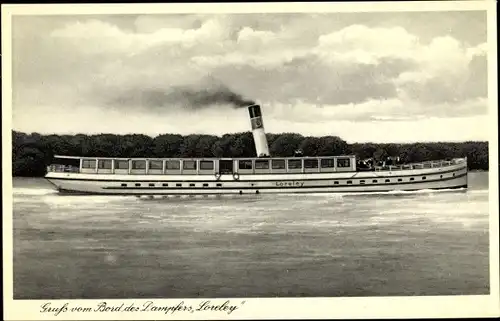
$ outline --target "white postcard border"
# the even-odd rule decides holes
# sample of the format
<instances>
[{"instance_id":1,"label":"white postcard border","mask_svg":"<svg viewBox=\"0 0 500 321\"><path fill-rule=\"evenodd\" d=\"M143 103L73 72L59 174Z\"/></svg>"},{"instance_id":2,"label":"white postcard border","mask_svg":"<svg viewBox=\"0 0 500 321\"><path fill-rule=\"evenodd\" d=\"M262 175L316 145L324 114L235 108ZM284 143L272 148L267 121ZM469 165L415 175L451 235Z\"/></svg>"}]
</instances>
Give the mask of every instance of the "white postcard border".
<instances>
[{"instance_id":1,"label":"white postcard border","mask_svg":"<svg viewBox=\"0 0 500 321\"><path fill-rule=\"evenodd\" d=\"M2 5L2 95L3 199L4 317L7 320L85 320L121 319L125 320L156 319L252 319L265 318L269 319L328 318L404 318L479 317L498 316L500 312L499 286L498 179L498 129L497 58L496 47L497 41L495 1L428 1L422 2L302 3L180 4L159 5L153 4L99 5L66 4L62 5ZM11 15L88 14L133 14L186 13L195 11L199 13L302 12L360 12L437 11L475 10L488 10L488 90L491 134L489 142L490 250L490 295L467 296L337 298L228 298L229 303L240 306L233 313L221 312L170 313L158 312L104 312L89 313L65 312L56 316L52 313L40 313L40 306L47 302L55 306L68 303L68 307L96 307L101 302L105 301L109 304L141 305L150 299L106 300L13 300L13 290L12 247L13 243L12 220L12 170L11 131L12 127L11 46ZM226 298L208 299L153 299L154 304L174 306L182 302L195 306L207 300L222 304Z\"/></svg>"}]
</instances>

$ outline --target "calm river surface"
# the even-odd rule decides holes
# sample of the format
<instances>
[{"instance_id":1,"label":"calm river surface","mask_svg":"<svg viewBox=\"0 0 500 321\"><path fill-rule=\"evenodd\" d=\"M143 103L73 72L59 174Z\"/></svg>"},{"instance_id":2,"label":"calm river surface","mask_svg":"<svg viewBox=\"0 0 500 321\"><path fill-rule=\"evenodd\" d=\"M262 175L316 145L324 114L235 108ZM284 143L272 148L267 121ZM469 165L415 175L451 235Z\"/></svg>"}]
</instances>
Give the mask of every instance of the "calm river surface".
<instances>
[{"instance_id":1,"label":"calm river surface","mask_svg":"<svg viewBox=\"0 0 500 321\"><path fill-rule=\"evenodd\" d=\"M217 199L182 199L144 200L133 197L94 196L59 196L44 179L14 179L13 201L14 247L14 298L148 298L347 296L489 294L488 223L488 173L469 173L469 190L359 195L327 195L236 196Z\"/></svg>"}]
</instances>

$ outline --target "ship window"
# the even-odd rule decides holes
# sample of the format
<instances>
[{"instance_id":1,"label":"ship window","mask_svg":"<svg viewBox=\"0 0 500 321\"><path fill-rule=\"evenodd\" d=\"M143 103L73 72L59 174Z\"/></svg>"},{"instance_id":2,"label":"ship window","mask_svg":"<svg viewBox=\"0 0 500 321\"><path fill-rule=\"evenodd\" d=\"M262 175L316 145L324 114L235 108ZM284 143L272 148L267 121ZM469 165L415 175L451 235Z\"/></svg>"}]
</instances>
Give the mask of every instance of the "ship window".
<instances>
[{"instance_id":1,"label":"ship window","mask_svg":"<svg viewBox=\"0 0 500 321\"><path fill-rule=\"evenodd\" d=\"M239 163L239 169L250 169L251 171L252 167L252 161L250 160L240 160Z\"/></svg>"},{"instance_id":2,"label":"ship window","mask_svg":"<svg viewBox=\"0 0 500 321\"><path fill-rule=\"evenodd\" d=\"M166 169L171 170L179 170L180 168L180 161L178 160L170 160L166 162Z\"/></svg>"},{"instance_id":3,"label":"ship window","mask_svg":"<svg viewBox=\"0 0 500 321\"><path fill-rule=\"evenodd\" d=\"M324 168L334 168L334 159L321 159L321 167Z\"/></svg>"},{"instance_id":4,"label":"ship window","mask_svg":"<svg viewBox=\"0 0 500 321\"><path fill-rule=\"evenodd\" d=\"M155 169L162 170L163 168L163 162L158 160L151 160L153 161L149 161L149 169Z\"/></svg>"},{"instance_id":5,"label":"ship window","mask_svg":"<svg viewBox=\"0 0 500 321\"><path fill-rule=\"evenodd\" d=\"M112 167L112 160L104 160L100 159L102 160L98 160L98 168L101 169L111 169Z\"/></svg>"},{"instance_id":6,"label":"ship window","mask_svg":"<svg viewBox=\"0 0 500 321\"><path fill-rule=\"evenodd\" d=\"M135 160L133 161L132 162L132 169L144 169L146 168L146 164L145 160Z\"/></svg>"},{"instance_id":7,"label":"ship window","mask_svg":"<svg viewBox=\"0 0 500 321\"><path fill-rule=\"evenodd\" d=\"M414 180L413 176L411 179L410 177L410 181L414 181Z\"/></svg>"},{"instance_id":8,"label":"ship window","mask_svg":"<svg viewBox=\"0 0 500 321\"><path fill-rule=\"evenodd\" d=\"M346 167L350 167L350 159L348 158L340 158L338 159L337 160L337 167L341 167L345 168Z\"/></svg>"},{"instance_id":9,"label":"ship window","mask_svg":"<svg viewBox=\"0 0 500 321\"><path fill-rule=\"evenodd\" d=\"M300 160L288 160L288 169L301 169L302 167L302 161Z\"/></svg>"},{"instance_id":10,"label":"ship window","mask_svg":"<svg viewBox=\"0 0 500 321\"><path fill-rule=\"evenodd\" d=\"M82 163L82 168L95 168L96 164L96 160L83 160Z\"/></svg>"},{"instance_id":11,"label":"ship window","mask_svg":"<svg viewBox=\"0 0 500 321\"><path fill-rule=\"evenodd\" d=\"M153 183L149 183L149 184L150 187L154 187L156 185Z\"/></svg>"},{"instance_id":12,"label":"ship window","mask_svg":"<svg viewBox=\"0 0 500 321\"><path fill-rule=\"evenodd\" d=\"M423 178L422 176L422 180L425 180L426 179L425 175Z\"/></svg>"},{"instance_id":13,"label":"ship window","mask_svg":"<svg viewBox=\"0 0 500 321\"><path fill-rule=\"evenodd\" d=\"M377 183L379 181L375 180L372 180L372 183Z\"/></svg>"},{"instance_id":14,"label":"ship window","mask_svg":"<svg viewBox=\"0 0 500 321\"><path fill-rule=\"evenodd\" d=\"M337 185L340 183L338 181L334 181L334 184Z\"/></svg>"},{"instance_id":15,"label":"ship window","mask_svg":"<svg viewBox=\"0 0 500 321\"><path fill-rule=\"evenodd\" d=\"M203 170L213 170L214 168L214 162L212 161L200 161L200 169Z\"/></svg>"},{"instance_id":16,"label":"ship window","mask_svg":"<svg viewBox=\"0 0 500 321\"><path fill-rule=\"evenodd\" d=\"M304 168L318 168L318 159L305 159L304 162Z\"/></svg>"},{"instance_id":17,"label":"ship window","mask_svg":"<svg viewBox=\"0 0 500 321\"><path fill-rule=\"evenodd\" d=\"M285 169L285 160L272 160L272 169Z\"/></svg>"},{"instance_id":18,"label":"ship window","mask_svg":"<svg viewBox=\"0 0 500 321\"><path fill-rule=\"evenodd\" d=\"M453 173L453 177L455 177L455 173Z\"/></svg>"},{"instance_id":19,"label":"ship window","mask_svg":"<svg viewBox=\"0 0 500 321\"><path fill-rule=\"evenodd\" d=\"M195 187L195 184L194 183L190 183L189 186L191 187Z\"/></svg>"},{"instance_id":20,"label":"ship window","mask_svg":"<svg viewBox=\"0 0 500 321\"><path fill-rule=\"evenodd\" d=\"M177 183L176 186L177 187L181 187L183 185L181 183Z\"/></svg>"},{"instance_id":21,"label":"ship window","mask_svg":"<svg viewBox=\"0 0 500 321\"><path fill-rule=\"evenodd\" d=\"M352 181L347 181L347 184L352 184Z\"/></svg>"},{"instance_id":22,"label":"ship window","mask_svg":"<svg viewBox=\"0 0 500 321\"><path fill-rule=\"evenodd\" d=\"M204 183L203 186L204 187L208 187L210 185L208 183Z\"/></svg>"},{"instance_id":23,"label":"ship window","mask_svg":"<svg viewBox=\"0 0 500 321\"><path fill-rule=\"evenodd\" d=\"M183 161L183 169L186 170L196 170L196 161Z\"/></svg>"},{"instance_id":24,"label":"ship window","mask_svg":"<svg viewBox=\"0 0 500 321\"><path fill-rule=\"evenodd\" d=\"M164 187L168 187L168 183L163 183L162 186Z\"/></svg>"},{"instance_id":25,"label":"ship window","mask_svg":"<svg viewBox=\"0 0 500 321\"><path fill-rule=\"evenodd\" d=\"M398 182L401 182L403 180L400 178L399 177Z\"/></svg>"},{"instance_id":26,"label":"ship window","mask_svg":"<svg viewBox=\"0 0 500 321\"><path fill-rule=\"evenodd\" d=\"M127 169L128 171L129 165L129 161L127 160L115 160L115 169Z\"/></svg>"},{"instance_id":27,"label":"ship window","mask_svg":"<svg viewBox=\"0 0 500 321\"><path fill-rule=\"evenodd\" d=\"M361 180L360 183L361 184L365 184L365 180Z\"/></svg>"},{"instance_id":28,"label":"ship window","mask_svg":"<svg viewBox=\"0 0 500 321\"><path fill-rule=\"evenodd\" d=\"M443 175L440 175L440 178L443 178Z\"/></svg>"},{"instance_id":29,"label":"ship window","mask_svg":"<svg viewBox=\"0 0 500 321\"><path fill-rule=\"evenodd\" d=\"M269 169L269 160L256 160L255 163L255 169Z\"/></svg>"},{"instance_id":30,"label":"ship window","mask_svg":"<svg viewBox=\"0 0 500 321\"><path fill-rule=\"evenodd\" d=\"M386 179L385 182L388 183L390 182L390 179Z\"/></svg>"},{"instance_id":31,"label":"ship window","mask_svg":"<svg viewBox=\"0 0 500 321\"><path fill-rule=\"evenodd\" d=\"M128 185L126 183L122 183L121 185L122 187L126 187Z\"/></svg>"},{"instance_id":32,"label":"ship window","mask_svg":"<svg viewBox=\"0 0 500 321\"><path fill-rule=\"evenodd\" d=\"M136 183L135 185L136 187L140 187L142 185L140 183Z\"/></svg>"},{"instance_id":33,"label":"ship window","mask_svg":"<svg viewBox=\"0 0 500 321\"><path fill-rule=\"evenodd\" d=\"M217 183L216 185L217 187L221 187L222 185L222 183Z\"/></svg>"}]
</instances>

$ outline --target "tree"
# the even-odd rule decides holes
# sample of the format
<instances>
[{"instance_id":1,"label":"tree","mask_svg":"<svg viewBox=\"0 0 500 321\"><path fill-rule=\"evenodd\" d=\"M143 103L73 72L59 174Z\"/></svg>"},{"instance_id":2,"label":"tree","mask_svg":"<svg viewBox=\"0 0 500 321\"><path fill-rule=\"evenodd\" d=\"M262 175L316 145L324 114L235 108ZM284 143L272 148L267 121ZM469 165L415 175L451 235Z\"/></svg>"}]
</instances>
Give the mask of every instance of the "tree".
<instances>
[{"instance_id":1,"label":"tree","mask_svg":"<svg viewBox=\"0 0 500 321\"><path fill-rule=\"evenodd\" d=\"M276 156L285 157L294 155L294 153L298 148L303 139L303 136L299 134L288 133L284 133L279 136L273 143L270 147L270 151L271 155Z\"/></svg>"},{"instance_id":2,"label":"tree","mask_svg":"<svg viewBox=\"0 0 500 321\"><path fill-rule=\"evenodd\" d=\"M153 143L153 139L149 136L141 134L134 134L130 135L124 135L120 140L123 145L122 149L124 154L122 157L154 157Z\"/></svg>"},{"instance_id":3,"label":"tree","mask_svg":"<svg viewBox=\"0 0 500 321\"><path fill-rule=\"evenodd\" d=\"M94 156L97 155L104 157L119 157L122 152L121 147L119 143L119 139L117 135L107 134L101 134L97 135L90 136L93 143L93 150ZM151 137L146 136L148 138L142 138L148 145Z\"/></svg>"},{"instance_id":4,"label":"tree","mask_svg":"<svg viewBox=\"0 0 500 321\"><path fill-rule=\"evenodd\" d=\"M16 158L13 162L13 176L23 176L32 177L43 176L45 173L45 164L44 155L38 148L31 146L27 145L20 148L18 154Z\"/></svg>"},{"instance_id":5,"label":"tree","mask_svg":"<svg viewBox=\"0 0 500 321\"><path fill-rule=\"evenodd\" d=\"M318 150L320 147L320 139L316 137L305 137L302 141L299 146L299 149L302 150L304 156L314 156L318 155Z\"/></svg>"},{"instance_id":6,"label":"tree","mask_svg":"<svg viewBox=\"0 0 500 321\"><path fill-rule=\"evenodd\" d=\"M212 152L215 157L230 157L230 151L231 145L232 145L235 138L235 136L230 134L225 134L217 141L212 145Z\"/></svg>"},{"instance_id":7,"label":"tree","mask_svg":"<svg viewBox=\"0 0 500 321\"><path fill-rule=\"evenodd\" d=\"M213 144L218 140L218 137L210 135L201 135L195 147L196 155L198 157L214 157L213 151L212 148Z\"/></svg>"},{"instance_id":8,"label":"tree","mask_svg":"<svg viewBox=\"0 0 500 321\"><path fill-rule=\"evenodd\" d=\"M180 147L180 153L181 157L197 157L197 154L196 147L200 139L200 135L194 134L184 137L184 138L182 143Z\"/></svg>"},{"instance_id":9,"label":"tree","mask_svg":"<svg viewBox=\"0 0 500 321\"><path fill-rule=\"evenodd\" d=\"M379 146L375 152L374 151L373 157L375 160L376 161L382 161L386 159L389 155L389 154L386 150L384 146Z\"/></svg>"},{"instance_id":10,"label":"tree","mask_svg":"<svg viewBox=\"0 0 500 321\"><path fill-rule=\"evenodd\" d=\"M235 138L232 142L230 149L230 154L233 157L257 157L256 152L255 143L253 138L253 134L250 132L246 132L240 133L235 134Z\"/></svg>"},{"instance_id":11,"label":"tree","mask_svg":"<svg viewBox=\"0 0 500 321\"><path fill-rule=\"evenodd\" d=\"M379 147L375 144L371 143L362 143L364 144L359 143L355 143L350 146L354 155L356 155L359 159L363 159L372 158L375 152L378 148Z\"/></svg>"},{"instance_id":12,"label":"tree","mask_svg":"<svg viewBox=\"0 0 500 321\"><path fill-rule=\"evenodd\" d=\"M319 156L345 155L351 153L349 146L346 141L343 140L336 136L325 136L319 138L317 154Z\"/></svg>"},{"instance_id":13,"label":"tree","mask_svg":"<svg viewBox=\"0 0 500 321\"><path fill-rule=\"evenodd\" d=\"M163 134L158 136L153 139L152 147L153 153L155 157L164 158L172 158L180 156L180 151L184 138L183 136L176 134Z\"/></svg>"},{"instance_id":14,"label":"tree","mask_svg":"<svg viewBox=\"0 0 500 321\"><path fill-rule=\"evenodd\" d=\"M75 135L42 135L37 133L29 134L12 131L12 160L14 176L44 176L46 166L53 161L54 155L59 155L102 157L188 157L255 157L255 146L251 132L246 132L224 135L220 137L209 135L190 135L184 136L172 134L163 134L154 138L141 134L123 135L106 134L90 135L79 134ZM400 156L405 162L415 162L467 156L469 168L487 170L489 166L489 155L488 142L478 142L474 141L459 143L437 142L433 143L391 144L359 143L348 144L337 136L307 137L293 133L282 134L267 134L271 155L279 157L293 156L296 149L301 148L306 156L324 156L354 154L361 158L374 157L378 159L388 156Z\"/></svg>"}]
</instances>

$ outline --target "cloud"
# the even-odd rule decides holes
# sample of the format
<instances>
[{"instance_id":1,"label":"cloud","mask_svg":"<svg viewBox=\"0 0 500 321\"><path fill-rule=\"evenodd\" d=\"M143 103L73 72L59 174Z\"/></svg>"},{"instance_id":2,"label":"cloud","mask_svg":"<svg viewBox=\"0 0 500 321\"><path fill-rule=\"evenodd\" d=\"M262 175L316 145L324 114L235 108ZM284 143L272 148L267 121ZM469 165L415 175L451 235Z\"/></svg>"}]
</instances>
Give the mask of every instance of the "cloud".
<instances>
[{"instance_id":1,"label":"cloud","mask_svg":"<svg viewBox=\"0 0 500 321\"><path fill-rule=\"evenodd\" d=\"M335 52L340 56L351 57L351 61L358 61L364 63L376 63L379 58L389 57L390 58L409 58L413 56L412 52L418 45L418 37L411 34L401 27L383 28L371 28L361 25L352 25L339 30L319 37L317 50L323 53Z\"/></svg>"},{"instance_id":2,"label":"cloud","mask_svg":"<svg viewBox=\"0 0 500 321\"><path fill-rule=\"evenodd\" d=\"M419 69L407 71L401 74L395 81L400 91L401 95L427 103L458 102L471 98L480 97L486 97L487 82L486 67L486 58L483 54L483 44L473 48L464 48L454 39L442 38L438 38L433 40L429 46L420 50L424 53L419 59Z\"/></svg>"},{"instance_id":3,"label":"cloud","mask_svg":"<svg viewBox=\"0 0 500 321\"><path fill-rule=\"evenodd\" d=\"M331 105L320 105L307 103L303 101L297 101L293 103L285 104L264 104L267 117L288 120L292 122L309 123L313 126L316 122L353 121L395 121L402 120L407 121L423 119L431 117L442 118L465 117L486 113L488 108L488 103L486 99L482 98L476 98L464 101L457 104L446 102L434 105L422 105L418 102L410 100L405 100L398 98L392 98L390 99L372 99L358 103L351 103Z\"/></svg>"},{"instance_id":4,"label":"cloud","mask_svg":"<svg viewBox=\"0 0 500 321\"><path fill-rule=\"evenodd\" d=\"M222 111L227 114L225 98L239 96L261 102L266 109L270 123L285 121L311 124L315 121L407 122L411 120L419 121L432 116L447 119L479 116L487 113L487 47L481 15L449 12L441 15L431 14L435 19L429 21L424 13L365 14L165 15L105 17L95 16L37 17L14 20L13 47L13 91L16 126L22 127L28 119L19 115L37 110L59 107L61 112L70 114L77 109L95 113L102 109L129 115L137 113L171 117L179 113L187 118L211 112L202 110L216 106L214 113ZM465 17L473 20L468 28L455 21L466 21ZM192 127L184 125L173 130L181 131ZM221 92L235 94L225 97Z\"/></svg>"},{"instance_id":5,"label":"cloud","mask_svg":"<svg viewBox=\"0 0 500 321\"><path fill-rule=\"evenodd\" d=\"M70 45L79 46L84 53L89 54L97 54L105 52L131 54L135 54L153 47L163 45L175 45L187 48L199 45L209 44L218 41L223 40L226 36L224 28L221 24L219 19L214 18L206 21L197 28L191 29L174 28L164 27L155 31L142 33L125 31L112 24L102 21L94 19L87 20L82 22L78 21L67 25L63 28L54 30L49 36L58 39L62 38Z\"/></svg>"},{"instance_id":6,"label":"cloud","mask_svg":"<svg viewBox=\"0 0 500 321\"><path fill-rule=\"evenodd\" d=\"M253 50L260 49L264 46L268 45L272 41L276 39L276 35L272 32L268 31L264 31L254 30L249 27L245 27L238 32L237 43L242 46L247 50Z\"/></svg>"}]
</instances>

